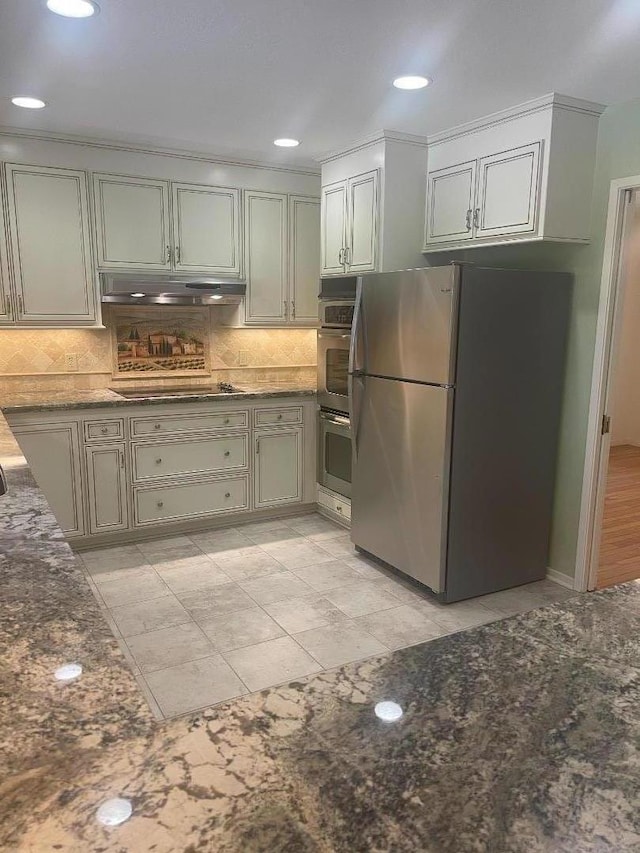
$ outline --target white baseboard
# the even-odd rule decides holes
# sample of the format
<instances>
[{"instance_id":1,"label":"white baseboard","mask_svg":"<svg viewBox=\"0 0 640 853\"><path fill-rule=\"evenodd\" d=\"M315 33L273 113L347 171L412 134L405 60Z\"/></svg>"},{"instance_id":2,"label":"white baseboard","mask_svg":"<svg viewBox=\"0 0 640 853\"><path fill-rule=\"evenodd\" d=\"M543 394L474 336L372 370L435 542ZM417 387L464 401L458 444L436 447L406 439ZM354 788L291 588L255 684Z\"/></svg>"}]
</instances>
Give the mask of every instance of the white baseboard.
<instances>
[{"instance_id":1,"label":"white baseboard","mask_svg":"<svg viewBox=\"0 0 640 853\"><path fill-rule=\"evenodd\" d=\"M546 578L551 581L572 590L575 589L574 584L574 579L571 577L565 574L549 568L547 571Z\"/></svg>"}]
</instances>

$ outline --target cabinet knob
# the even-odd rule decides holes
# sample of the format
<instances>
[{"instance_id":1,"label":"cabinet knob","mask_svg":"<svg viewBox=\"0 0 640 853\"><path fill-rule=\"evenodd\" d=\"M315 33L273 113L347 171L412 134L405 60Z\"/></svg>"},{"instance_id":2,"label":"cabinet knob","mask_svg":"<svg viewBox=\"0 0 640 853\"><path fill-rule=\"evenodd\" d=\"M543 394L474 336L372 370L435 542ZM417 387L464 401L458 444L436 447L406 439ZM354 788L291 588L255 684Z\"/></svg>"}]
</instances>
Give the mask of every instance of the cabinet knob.
<instances>
[{"instance_id":1,"label":"cabinet knob","mask_svg":"<svg viewBox=\"0 0 640 853\"><path fill-rule=\"evenodd\" d=\"M101 428L101 433L106 435L108 433L108 429L106 426Z\"/></svg>"},{"instance_id":2,"label":"cabinet knob","mask_svg":"<svg viewBox=\"0 0 640 853\"><path fill-rule=\"evenodd\" d=\"M227 449L224 453L225 458L226 457L229 457L230 453L229 449L228 451Z\"/></svg>"},{"instance_id":3,"label":"cabinet knob","mask_svg":"<svg viewBox=\"0 0 640 853\"><path fill-rule=\"evenodd\" d=\"M224 421L225 424L229 424L230 423L230 419L229 418L225 418Z\"/></svg>"},{"instance_id":4,"label":"cabinet knob","mask_svg":"<svg viewBox=\"0 0 640 853\"><path fill-rule=\"evenodd\" d=\"M159 430L161 429L161 425L160 423L156 423L154 426L154 429Z\"/></svg>"},{"instance_id":5,"label":"cabinet knob","mask_svg":"<svg viewBox=\"0 0 640 853\"><path fill-rule=\"evenodd\" d=\"M162 462L162 458L157 458L156 460L156 464L161 464Z\"/></svg>"},{"instance_id":6,"label":"cabinet knob","mask_svg":"<svg viewBox=\"0 0 640 853\"><path fill-rule=\"evenodd\" d=\"M337 505L336 508L337 511L341 513L343 512L343 509L341 505Z\"/></svg>"},{"instance_id":7,"label":"cabinet knob","mask_svg":"<svg viewBox=\"0 0 640 853\"><path fill-rule=\"evenodd\" d=\"M157 507L160 508L162 508L164 505L163 501L158 501L157 503Z\"/></svg>"},{"instance_id":8,"label":"cabinet knob","mask_svg":"<svg viewBox=\"0 0 640 853\"><path fill-rule=\"evenodd\" d=\"M231 494L230 492L226 492L225 494L225 498L230 498Z\"/></svg>"},{"instance_id":9,"label":"cabinet knob","mask_svg":"<svg viewBox=\"0 0 640 853\"><path fill-rule=\"evenodd\" d=\"M282 414L278 414L277 416L277 420L281 420L283 419L283 415Z\"/></svg>"}]
</instances>

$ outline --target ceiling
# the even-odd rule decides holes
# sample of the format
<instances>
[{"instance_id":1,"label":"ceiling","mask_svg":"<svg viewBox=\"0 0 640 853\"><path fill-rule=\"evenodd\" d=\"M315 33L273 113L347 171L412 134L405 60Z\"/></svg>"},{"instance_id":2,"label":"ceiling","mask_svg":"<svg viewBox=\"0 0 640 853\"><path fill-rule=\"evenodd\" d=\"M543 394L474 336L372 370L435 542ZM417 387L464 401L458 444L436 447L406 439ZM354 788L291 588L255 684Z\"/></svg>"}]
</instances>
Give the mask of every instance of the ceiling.
<instances>
[{"instance_id":1,"label":"ceiling","mask_svg":"<svg viewBox=\"0 0 640 853\"><path fill-rule=\"evenodd\" d=\"M0 0L0 125L148 143L301 164L381 128L428 134L553 91L609 104L640 96L637 49L640 42L640 1L632 0L250 0L99 0L101 14L86 20L64 19L47 11L44 0ZM417 92L396 91L390 84L394 76L420 72L434 79L431 87ZM8 100L15 95L34 95L48 102L42 111L19 110ZM271 142L278 136L295 136L303 142L297 150L279 151Z\"/></svg>"}]
</instances>

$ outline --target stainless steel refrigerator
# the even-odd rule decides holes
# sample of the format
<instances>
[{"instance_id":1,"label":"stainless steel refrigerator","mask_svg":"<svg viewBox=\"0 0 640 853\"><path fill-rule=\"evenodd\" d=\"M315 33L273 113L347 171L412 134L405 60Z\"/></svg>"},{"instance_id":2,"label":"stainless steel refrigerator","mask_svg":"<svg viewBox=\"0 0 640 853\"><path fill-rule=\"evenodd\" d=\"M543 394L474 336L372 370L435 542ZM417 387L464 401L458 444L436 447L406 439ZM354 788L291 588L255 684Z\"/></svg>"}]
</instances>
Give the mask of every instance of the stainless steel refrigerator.
<instances>
[{"instance_id":1,"label":"stainless steel refrigerator","mask_svg":"<svg viewBox=\"0 0 640 853\"><path fill-rule=\"evenodd\" d=\"M427 586L444 601L455 601L542 579L547 570L560 412L564 383L565 346L571 295L571 275L562 273L486 269L456 263L448 266L363 276L358 280L349 366L349 388L353 446L352 541L359 548Z\"/></svg>"}]
</instances>

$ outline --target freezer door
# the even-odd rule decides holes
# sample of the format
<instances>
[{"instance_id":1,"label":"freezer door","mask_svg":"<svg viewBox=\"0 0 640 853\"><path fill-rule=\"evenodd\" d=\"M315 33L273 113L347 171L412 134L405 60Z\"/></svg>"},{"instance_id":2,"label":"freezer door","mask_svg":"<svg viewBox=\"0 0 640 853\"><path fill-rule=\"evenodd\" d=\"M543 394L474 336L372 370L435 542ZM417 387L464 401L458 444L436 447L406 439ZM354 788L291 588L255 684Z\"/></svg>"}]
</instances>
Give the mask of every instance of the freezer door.
<instances>
[{"instance_id":1,"label":"freezer door","mask_svg":"<svg viewBox=\"0 0 640 853\"><path fill-rule=\"evenodd\" d=\"M459 267L451 266L363 276L359 279L354 329L359 339L354 342L354 370L374 375L434 384L454 384Z\"/></svg>"},{"instance_id":2,"label":"freezer door","mask_svg":"<svg viewBox=\"0 0 640 853\"><path fill-rule=\"evenodd\" d=\"M351 537L354 544L438 592L444 589L446 526L450 459L449 436L454 393L452 389L356 375L353 379L353 402L352 437L354 456L352 492L352 518Z\"/></svg>"}]
</instances>

